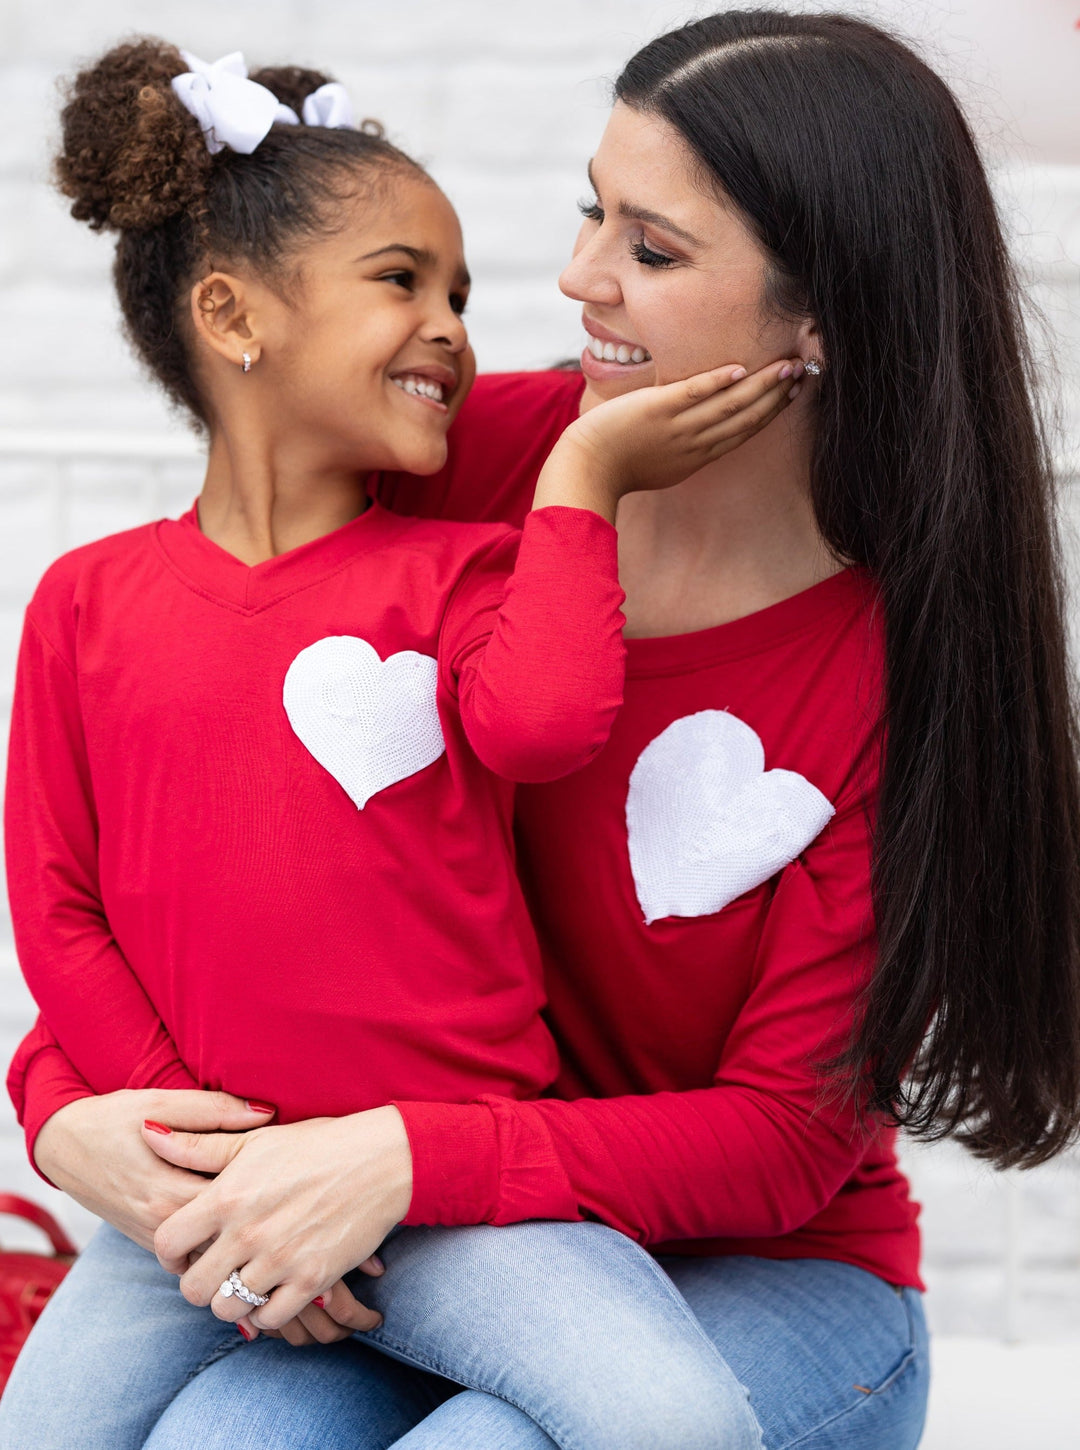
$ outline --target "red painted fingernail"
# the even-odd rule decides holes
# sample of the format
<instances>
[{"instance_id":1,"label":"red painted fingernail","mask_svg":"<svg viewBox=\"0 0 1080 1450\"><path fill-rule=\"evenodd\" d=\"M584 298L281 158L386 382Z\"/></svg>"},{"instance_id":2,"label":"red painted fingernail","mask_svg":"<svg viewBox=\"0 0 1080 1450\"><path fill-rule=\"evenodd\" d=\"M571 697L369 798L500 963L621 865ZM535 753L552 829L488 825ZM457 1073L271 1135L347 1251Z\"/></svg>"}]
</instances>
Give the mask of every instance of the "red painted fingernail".
<instances>
[{"instance_id":1,"label":"red painted fingernail","mask_svg":"<svg viewBox=\"0 0 1080 1450\"><path fill-rule=\"evenodd\" d=\"M238 1322L236 1326L237 1329L246 1342L251 1342L253 1337L243 1324Z\"/></svg>"},{"instance_id":2,"label":"red painted fingernail","mask_svg":"<svg viewBox=\"0 0 1080 1450\"><path fill-rule=\"evenodd\" d=\"M171 1135L172 1131L171 1128L153 1120L144 1120L144 1125L148 1130L165 1135Z\"/></svg>"},{"instance_id":3,"label":"red painted fingernail","mask_svg":"<svg viewBox=\"0 0 1080 1450\"><path fill-rule=\"evenodd\" d=\"M324 1300L323 1296L317 1296L312 1302L315 1306L320 1308L324 1308Z\"/></svg>"},{"instance_id":4,"label":"red painted fingernail","mask_svg":"<svg viewBox=\"0 0 1080 1450\"><path fill-rule=\"evenodd\" d=\"M271 1114L276 1113L276 1105L256 1100L246 1100L246 1105L249 1110L260 1113Z\"/></svg>"}]
</instances>

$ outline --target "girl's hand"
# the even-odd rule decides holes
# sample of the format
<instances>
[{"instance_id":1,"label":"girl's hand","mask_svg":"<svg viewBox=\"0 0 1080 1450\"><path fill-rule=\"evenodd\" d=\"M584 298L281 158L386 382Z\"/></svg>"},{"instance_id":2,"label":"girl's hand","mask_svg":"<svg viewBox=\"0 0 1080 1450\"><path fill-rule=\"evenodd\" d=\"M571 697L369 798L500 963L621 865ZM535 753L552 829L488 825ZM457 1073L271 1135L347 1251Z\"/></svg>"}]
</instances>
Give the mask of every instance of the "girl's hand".
<instances>
[{"instance_id":1,"label":"girl's hand","mask_svg":"<svg viewBox=\"0 0 1080 1450\"><path fill-rule=\"evenodd\" d=\"M178 1166L218 1175L199 1195L162 1224L155 1237L155 1250L164 1269L180 1275L180 1290L191 1303L210 1306L223 1321L243 1321L258 1330L277 1330L298 1316L307 1316L314 1300L334 1288L334 1306L343 1301L336 1281L369 1259L390 1230L406 1214L412 1193L412 1157L402 1119L395 1108L385 1107L341 1118L325 1118L256 1130L239 1137L144 1131L144 1141L161 1157ZM268 1304L252 1310L235 1296L222 1296L219 1287L235 1269L253 1292L271 1295ZM364 1310L364 1321L352 1327L371 1329L380 1322L380 1316ZM189 1267L189 1254L202 1247L202 1256Z\"/></svg>"},{"instance_id":2,"label":"girl's hand","mask_svg":"<svg viewBox=\"0 0 1080 1450\"><path fill-rule=\"evenodd\" d=\"M163 1221L193 1200L208 1185L203 1176L165 1162L149 1149L140 1131L144 1120L165 1121L191 1131L239 1131L267 1124L270 1113L249 1108L244 1101L223 1092L157 1090L124 1090L101 1096L90 1096L68 1103L49 1118L36 1139L34 1156L39 1169L55 1184L95 1214L107 1220L136 1243L152 1251L155 1233Z\"/></svg>"},{"instance_id":3,"label":"girl's hand","mask_svg":"<svg viewBox=\"0 0 1080 1450\"><path fill-rule=\"evenodd\" d=\"M804 369L800 360L779 361L748 377L744 368L728 366L678 382L634 390L589 409L566 429L544 466L538 482L533 508L561 504L591 509L614 522L617 501L628 492L669 488L746 442L785 409L797 391Z\"/></svg>"},{"instance_id":4,"label":"girl's hand","mask_svg":"<svg viewBox=\"0 0 1080 1450\"><path fill-rule=\"evenodd\" d=\"M354 1331L366 1331L378 1326L382 1318L355 1298L343 1280L339 1281L281 1329L264 1331L268 1337L283 1338L293 1346L300 1347L316 1343L329 1344L351 1337ZM377 1277L385 1271L379 1256L374 1255L357 1267L364 1273ZM245 1337L256 1338L260 1332L246 1314L237 1324L245 1329Z\"/></svg>"}]
</instances>

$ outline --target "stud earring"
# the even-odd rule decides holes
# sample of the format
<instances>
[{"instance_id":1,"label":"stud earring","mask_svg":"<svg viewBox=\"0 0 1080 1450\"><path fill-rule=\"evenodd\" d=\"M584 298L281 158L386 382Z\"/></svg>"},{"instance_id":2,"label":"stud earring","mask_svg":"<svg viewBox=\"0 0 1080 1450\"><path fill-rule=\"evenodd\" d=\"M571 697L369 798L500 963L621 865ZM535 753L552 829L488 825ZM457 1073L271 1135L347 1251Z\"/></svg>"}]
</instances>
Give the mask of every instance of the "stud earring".
<instances>
[{"instance_id":1,"label":"stud earring","mask_svg":"<svg viewBox=\"0 0 1080 1450\"><path fill-rule=\"evenodd\" d=\"M804 364L804 370L806 374L817 377L821 375L823 371L822 364L816 359L810 358Z\"/></svg>"},{"instance_id":2,"label":"stud earring","mask_svg":"<svg viewBox=\"0 0 1080 1450\"><path fill-rule=\"evenodd\" d=\"M245 374L250 372L252 367L252 360L250 354L245 351L242 355L242 370Z\"/></svg>"}]
</instances>

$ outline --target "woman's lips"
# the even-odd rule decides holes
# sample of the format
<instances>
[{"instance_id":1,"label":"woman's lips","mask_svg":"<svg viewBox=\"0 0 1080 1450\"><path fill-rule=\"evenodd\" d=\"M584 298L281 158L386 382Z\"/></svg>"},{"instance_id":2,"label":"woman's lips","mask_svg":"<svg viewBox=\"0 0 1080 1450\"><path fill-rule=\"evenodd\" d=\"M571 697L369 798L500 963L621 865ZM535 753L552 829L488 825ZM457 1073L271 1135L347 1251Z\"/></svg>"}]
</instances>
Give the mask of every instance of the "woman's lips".
<instances>
[{"instance_id":1,"label":"woman's lips","mask_svg":"<svg viewBox=\"0 0 1080 1450\"><path fill-rule=\"evenodd\" d=\"M627 342L606 342L590 334L581 355L581 370L587 378L596 381L605 381L634 375L652 367L652 358L645 349Z\"/></svg>"},{"instance_id":2,"label":"woman's lips","mask_svg":"<svg viewBox=\"0 0 1080 1450\"><path fill-rule=\"evenodd\" d=\"M585 348L581 357L582 369L586 376L598 380L603 380L633 372L652 363L651 355L644 347L620 336L584 313L581 321L587 335Z\"/></svg>"},{"instance_id":3,"label":"woman's lips","mask_svg":"<svg viewBox=\"0 0 1080 1450\"><path fill-rule=\"evenodd\" d=\"M651 360L650 354L643 347L625 342L606 341L590 334L585 345L597 361L617 362L621 365L638 364Z\"/></svg>"}]
</instances>

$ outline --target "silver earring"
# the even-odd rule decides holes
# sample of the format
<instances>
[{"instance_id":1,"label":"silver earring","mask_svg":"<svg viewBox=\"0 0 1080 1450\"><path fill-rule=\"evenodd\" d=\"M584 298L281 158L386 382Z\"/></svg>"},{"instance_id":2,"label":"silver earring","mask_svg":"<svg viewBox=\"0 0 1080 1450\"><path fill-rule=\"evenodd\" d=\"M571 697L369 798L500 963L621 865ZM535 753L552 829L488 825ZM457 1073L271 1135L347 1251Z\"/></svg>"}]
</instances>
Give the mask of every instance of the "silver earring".
<instances>
[{"instance_id":1,"label":"silver earring","mask_svg":"<svg viewBox=\"0 0 1080 1450\"><path fill-rule=\"evenodd\" d=\"M804 369L805 373L811 376L820 376L823 370L822 365L817 359L807 359L804 365Z\"/></svg>"},{"instance_id":2,"label":"silver earring","mask_svg":"<svg viewBox=\"0 0 1080 1450\"><path fill-rule=\"evenodd\" d=\"M242 355L242 370L245 374L250 372L252 367L252 360L250 354L245 351Z\"/></svg>"}]
</instances>

